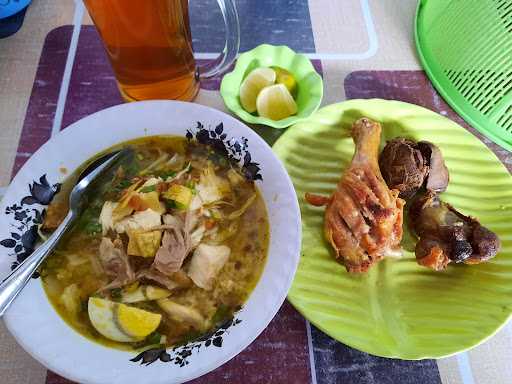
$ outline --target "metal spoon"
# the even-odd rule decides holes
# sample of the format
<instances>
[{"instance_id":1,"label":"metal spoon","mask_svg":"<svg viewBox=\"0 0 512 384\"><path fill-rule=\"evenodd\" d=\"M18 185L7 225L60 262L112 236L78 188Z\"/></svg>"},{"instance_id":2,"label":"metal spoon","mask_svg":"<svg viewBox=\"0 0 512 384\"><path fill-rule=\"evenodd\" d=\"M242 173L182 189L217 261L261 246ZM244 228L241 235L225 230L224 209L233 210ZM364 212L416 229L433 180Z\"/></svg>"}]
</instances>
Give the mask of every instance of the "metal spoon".
<instances>
[{"instance_id":1,"label":"metal spoon","mask_svg":"<svg viewBox=\"0 0 512 384\"><path fill-rule=\"evenodd\" d=\"M0 318L10 305L25 286L33 274L44 260L53 250L63 235L75 222L87 204L87 192L91 190L91 185L101 176L130 151L126 149L105 155L94 161L80 174L76 184L72 190L69 197L69 211L63 221L47 240L39 247L8 276L0 285Z\"/></svg>"}]
</instances>

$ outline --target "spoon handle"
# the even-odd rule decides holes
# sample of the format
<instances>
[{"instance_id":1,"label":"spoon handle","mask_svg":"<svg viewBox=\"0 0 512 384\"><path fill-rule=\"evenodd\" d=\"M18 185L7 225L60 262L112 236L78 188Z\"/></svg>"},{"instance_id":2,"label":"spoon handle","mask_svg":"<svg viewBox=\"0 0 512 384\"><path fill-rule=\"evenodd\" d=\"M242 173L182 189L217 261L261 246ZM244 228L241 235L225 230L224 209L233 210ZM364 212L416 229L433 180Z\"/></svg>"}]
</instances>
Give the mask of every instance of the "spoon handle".
<instances>
[{"instance_id":1,"label":"spoon handle","mask_svg":"<svg viewBox=\"0 0 512 384\"><path fill-rule=\"evenodd\" d=\"M0 284L0 317L2 317L7 309L31 278L31 277L46 257L55 247L62 236L70 226L74 220L74 214L70 211L63 221L47 240L39 247L24 261L4 280Z\"/></svg>"}]
</instances>

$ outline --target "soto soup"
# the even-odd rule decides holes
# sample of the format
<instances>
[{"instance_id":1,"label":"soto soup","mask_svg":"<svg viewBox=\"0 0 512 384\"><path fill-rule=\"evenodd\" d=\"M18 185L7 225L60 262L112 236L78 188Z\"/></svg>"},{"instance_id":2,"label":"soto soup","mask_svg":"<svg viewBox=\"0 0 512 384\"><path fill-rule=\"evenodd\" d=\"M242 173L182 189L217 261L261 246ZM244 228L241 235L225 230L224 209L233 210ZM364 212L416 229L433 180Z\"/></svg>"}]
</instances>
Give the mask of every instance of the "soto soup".
<instances>
[{"instance_id":1,"label":"soto soup","mask_svg":"<svg viewBox=\"0 0 512 384\"><path fill-rule=\"evenodd\" d=\"M215 330L241 308L260 277L266 260L269 241L269 221L264 201L255 184L234 161L208 146L183 137L153 136L131 141L115 147L130 146L133 150L130 159L116 166L107 179L99 182L93 198L74 226L40 268L43 284L50 301L63 319L78 332L90 339L115 348L133 350L155 345L168 346L178 345ZM41 230L43 236L56 228L68 211L67 198L76 178L70 177L48 209Z\"/></svg>"}]
</instances>

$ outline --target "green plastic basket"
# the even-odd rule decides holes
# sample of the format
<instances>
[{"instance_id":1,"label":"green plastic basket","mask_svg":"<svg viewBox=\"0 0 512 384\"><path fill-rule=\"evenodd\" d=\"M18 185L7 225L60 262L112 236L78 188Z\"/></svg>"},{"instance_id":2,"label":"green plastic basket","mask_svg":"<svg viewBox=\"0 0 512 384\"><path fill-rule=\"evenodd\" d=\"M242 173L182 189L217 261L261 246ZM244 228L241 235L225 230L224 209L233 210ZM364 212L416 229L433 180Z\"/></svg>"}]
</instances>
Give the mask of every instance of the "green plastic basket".
<instances>
[{"instance_id":1,"label":"green plastic basket","mask_svg":"<svg viewBox=\"0 0 512 384\"><path fill-rule=\"evenodd\" d=\"M421 62L435 87L450 105L470 124L492 140L508 150L512 150L512 0L421 0L418 5L416 17L415 39Z\"/></svg>"}]
</instances>

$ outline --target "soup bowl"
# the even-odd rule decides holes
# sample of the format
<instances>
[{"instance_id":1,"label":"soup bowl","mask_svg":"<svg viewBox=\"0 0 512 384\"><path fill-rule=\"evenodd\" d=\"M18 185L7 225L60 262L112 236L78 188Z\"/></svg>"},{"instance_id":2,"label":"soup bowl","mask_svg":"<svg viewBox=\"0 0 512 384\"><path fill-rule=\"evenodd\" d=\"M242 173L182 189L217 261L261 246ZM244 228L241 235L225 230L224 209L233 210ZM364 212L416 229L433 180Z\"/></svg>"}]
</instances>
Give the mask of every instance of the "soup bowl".
<instances>
[{"instance_id":1,"label":"soup bowl","mask_svg":"<svg viewBox=\"0 0 512 384\"><path fill-rule=\"evenodd\" d=\"M93 114L71 125L42 146L26 163L13 180L0 204L0 248L3 252L0 262L0 272L3 277L32 251L37 234L37 226L41 221L46 206L58 191L60 183L84 162L100 152L118 143L146 136L172 135L201 138L207 135L225 148L241 165L251 169L266 205L270 228L270 238L267 260L258 283L241 309L216 332L183 345L164 349L155 348L138 352L113 349L91 341L73 330L57 313L50 303L43 289L41 279L36 277L30 281L4 316L6 326L23 348L41 363L62 376L81 383L179 383L198 377L218 367L246 348L265 328L280 308L291 284L299 259L301 236L299 207L293 186L284 168L271 149L255 132L237 120L219 111L196 104L172 101L146 101L115 106Z\"/></svg>"}]
</instances>

